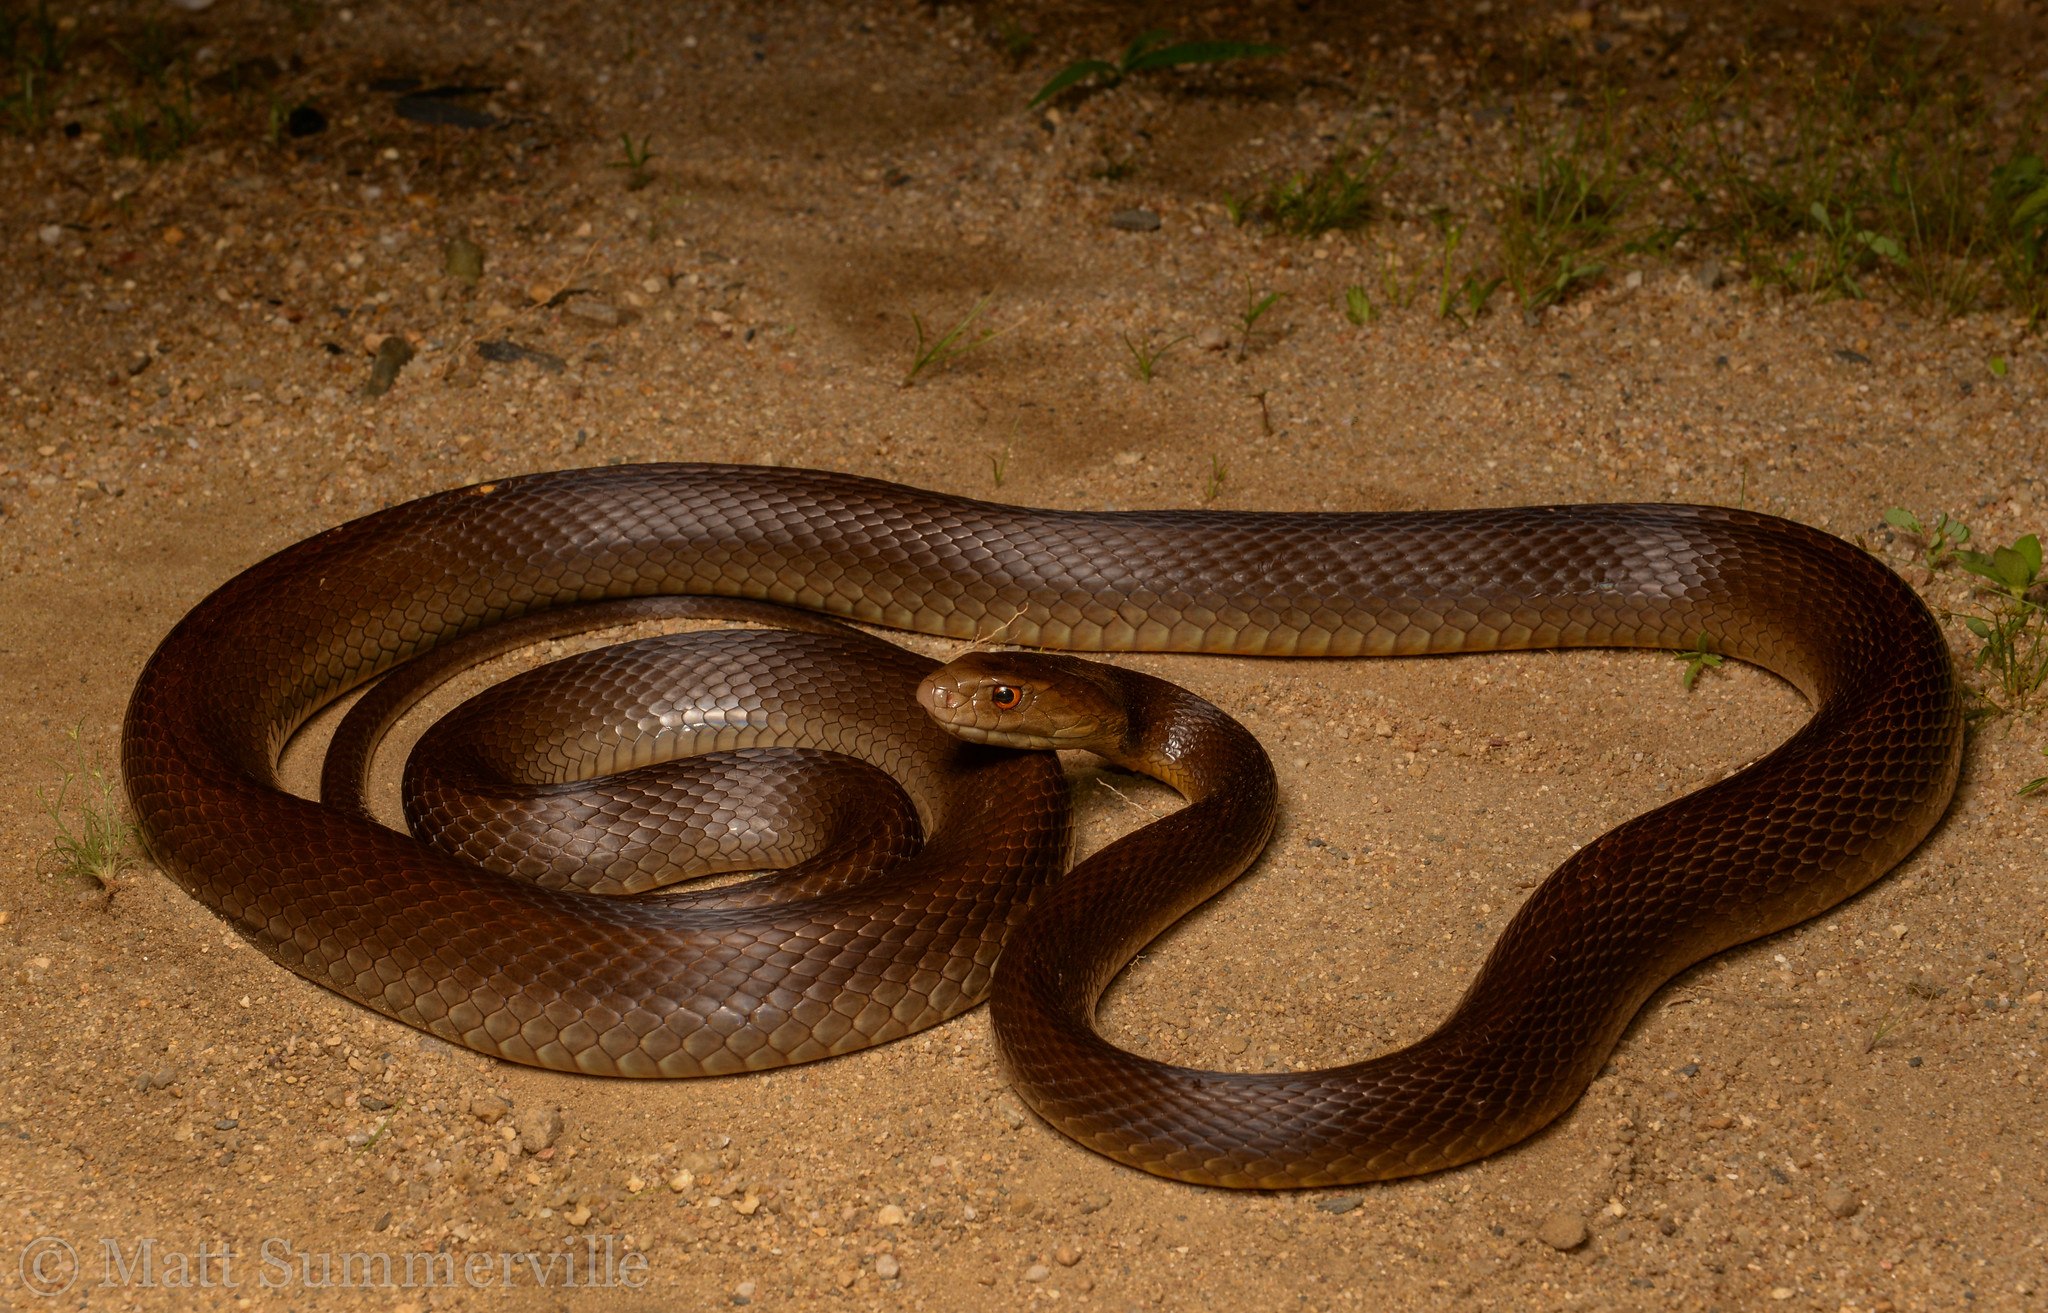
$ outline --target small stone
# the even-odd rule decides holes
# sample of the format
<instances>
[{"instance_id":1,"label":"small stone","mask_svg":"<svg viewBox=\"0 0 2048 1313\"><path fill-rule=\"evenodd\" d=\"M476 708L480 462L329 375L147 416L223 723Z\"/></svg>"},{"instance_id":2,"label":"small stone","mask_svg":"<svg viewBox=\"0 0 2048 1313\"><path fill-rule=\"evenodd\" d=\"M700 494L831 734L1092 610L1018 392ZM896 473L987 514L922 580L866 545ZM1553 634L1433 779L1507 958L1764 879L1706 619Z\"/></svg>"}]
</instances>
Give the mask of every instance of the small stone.
<instances>
[{"instance_id":1,"label":"small stone","mask_svg":"<svg viewBox=\"0 0 2048 1313\"><path fill-rule=\"evenodd\" d=\"M668 285L663 278L650 275L641 281L641 291L650 296L659 295L667 289Z\"/></svg>"},{"instance_id":2,"label":"small stone","mask_svg":"<svg viewBox=\"0 0 2048 1313\"><path fill-rule=\"evenodd\" d=\"M1109 221L1111 227L1122 231L1141 232L1157 231L1161 226L1161 218L1156 212L1141 208L1120 210L1113 214Z\"/></svg>"},{"instance_id":3,"label":"small stone","mask_svg":"<svg viewBox=\"0 0 2048 1313\"><path fill-rule=\"evenodd\" d=\"M1908 927L1902 923L1894 923L1889 928L1889 932L1895 940L1904 938L1908 933Z\"/></svg>"},{"instance_id":4,"label":"small stone","mask_svg":"<svg viewBox=\"0 0 2048 1313\"><path fill-rule=\"evenodd\" d=\"M58 245L63 239L63 230L61 225L54 223L41 225L37 232L38 239L45 245L53 247Z\"/></svg>"},{"instance_id":5,"label":"small stone","mask_svg":"<svg viewBox=\"0 0 2048 1313\"><path fill-rule=\"evenodd\" d=\"M155 1070L150 1077L150 1081L154 1088L161 1089L167 1088L176 1081L179 1074L178 1069L174 1066L164 1066Z\"/></svg>"},{"instance_id":6,"label":"small stone","mask_svg":"<svg viewBox=\"0 0 2048 1313\"><path fill-rule=\"evenodd\" d=\"M581 1227L588 1223L592 1215L591 1210L586 1204L579 1203L562 1214L563 1218L572 1226Z\"/></svg>"},{"instance_id":7,"label":"small stone","mask_svg":"<svg viewBox=\"0 0 2048 1313\"><path fill-rule=\"evenodd\" d=\"M1079 1262L1082 1256L1080 1251L1072 1245L1061 1245L1055 1252L1054 1257L1056 1262L1063 1267L1073 1267Z\"/></svg>"},{"instance_id":8,"label":"small stone","mask_svg":"<svg viewBox=\"0 0 2048 1313\"><path fill-rule=\"evenodd\" d=\"M481 247L467 237L457 236L448 241L445 248L445 272L465 284L474 285L480 281L484 271L485 256Z\"/></svg>"},{"instance_id":9,"label":"small stone","mask_svg":"<svg viewBox=\"0 0 2048 1313\"><path fill-rule=\"evenodd\" d=\"M1046 1281L1051 1275L1051 1269L1042 1264L1034 1264L1027 1268L1024 1274L1024 1281L1037 1283Z\"/></svg>"},{"instance_id":10,"label":"small stone","mask_svg":"<svg viewBox=\"0 0 2048 1313\"><path fill-rule=\"evenodd\" d=\"M1724 285L1727 280L1726 271L1719 261L1710 259L1697 266L1693 278L1696 286L1705 291L1712 291Z\"/></svg>"},{"instance_id":11,"label":"small stone","mask_svg":"<svg viewBox=\"0 0 2048 1313\"><path fill-rule=\"evenodd\" d=\"M1195 339L1196 346L1203 350L1219 351L1227 348L1231 342L1228 333L1221 328L1213 325L1198 330Z\"/></svg>"},{"instance_id":12,"label":"small stone","mask_svg":"<svg viewBox=\"0 0 2048 1313\"><path fill-rule=\"evenodd\" d=\"M1545 1244L1559 1251L1570 1251L1584 1244L1588 1238L1587 1225L1582 1217L1574 1213L1556 1212L1547 1217L1537 1230L1536 1237Z\"/></svg>"},{"instance_id":13,"label":"small stone","mask_svg":"<svg viewBox=\"0 0 2048 1313\"><path fill-rule=\"evenodd\" d=\"M1822 1196L1821 1202L1826 1211L1835 1218L1845 1220L1854 1216L1861 1208L1861 1202L1853 1192L1839 1185L1829 1188Z\"/></svg>"},{"instance_id":14,"label":"small stone","mask_svg":"<svg viewBox=\"0 0 2048 1313\"><path fill-rule=\"evenodd\" d=\"M566 307L567 313L596 324L608 327L616 326L622 322L622 314L617 307L606 301L589 297L579 297L570 301Z\"/></svg>"},{"instance_id":15,"label":"small stone","mask_svg":"<svg viewBox=\"0 0 2048 1313\"><path fill-rule=\"evenodd\" d=\"M742 1216L753 1216L758 1210L760 1206L760 1200L754 1193L748 1192L741 1199L733 1201L732 1208Z\"/></svg>"},{"instance_id":16,"label":"small stone","mask_svg":"<svg viewBox=\"0 0 2048 1313\"><path fill-rule=\"evenodd\" d=\"M685 1168L669 1177L667 1183L668 1187L672 1192L680 1194L688 1190L695 1182L695 1174Z\"/></svg>"},{"instance_id":17,"label":"small stone","mask_svg":"<svg viewBox=\"0 0 2048 1313\"><path fill-rule=\"evenodd\" d=\"M1864 353L1848 348L1837 348L1833 353L1837 359L1845 363L1852 364L1867 365L1871 363L1871 359Z\"/></svg>"},{"instance_id":18,"label":"small stone","mask_svg":"<svg viewBox=\"0 0 2048 1313\"><path fill-rule=\"evenodd\" d=\"M878 1226L889 1227L902 1226L906 1220L905 1210L896 1204L887 1204L877 1211L875 1221Z\"/></svg>"},{"instance_id":19,"label":"small stone","mask_svg":"<svg viewBox=\"0 0 2048 1313\"><path fill-rule=\"evenodd\" d=\"M638 1194L646 1188L646 1181L642 1178L635 1175L626 1179L625 1186L629 1193Z\"/></svg>"},{"instance_id":20,"label":"small stone","mask_svg":"<svg viewBox=\"0 0 2048 1313\"><path fill-rule=\"evenodd\" d=\"M1025 1116L1022 1110L1009 1100L1002 1100L997 1107L998 1118L1011 1130L1021 1129L1025 1123Z\"/></svg>"},{"instance_id":21,"label":"small stone","mask_svg":"<svg viewBox=\"0 0 2048 1313\"><path fill-rule=\"evenodd\" d=\"M1347 1213L1358 1207L1363 1202L1363 1195L1345 1194L1319 1199L1314 1205L1318 1210L1337 1215Z\"/></svg>"},{"instance_id":22,"label":"small stone","mask_svg":"<svg viewBox=\"0 0 2048 1313\"><path fill-rule=\"evenodd\" d=\"M471 1116L488 1125L497 1124L510 1110L510 1104L505 1100L493 1094L476 1094L469 1099L468 1110Z\"/></svg>"},{"instance_id":23,"label":"small stone","mask_svg":"<svg viewBox=\"0 0 2048 1313\"><path fill-rule=\"evenodd\" d=\"M756 1282L749 1280L738 1283L734 1288L730 1302L736 1306L745 1306L750 1304L757 1289Z\"/></svg>"},{"instance_id":24,"label":"small stone","mask_svg":"<svg viewBox=\"0 0 2048 1313\"><path fill-rule=\"evenodd\" d=\"M559 1108L551 1106L527 1107L517 1115L515 1122L521 1148L530 1154L536 1154L553 1145L563 1129L563 1119Z\"/></svg>"},{"instance_id":25,"label":"small stone","mask_svg":"<svg viewBox=\"0 0 2048 1313\"><path fill-rule=\"evenodd\" d=\"M1770 1298L1775 1301L1789 1300L1795 1293L1790 1287L1779 1286L1773 1288L1770 1292Z\"/></svg>"},{"instance_id":26,"label":"small stone","mask_svg":"<svg viewBox=\"0 0 2048 1313\"><path fill-rule=\"evenodd\" d=\"M358 1100L359 1107L374 1112L381 1112L390 1110L393 1106L391 1102L371 1095L361 1095Z\"/></svg>"},{"instance_id":27,"label":"small stone","mask_svg":"<svg viewBox=\"0 0 2048 1313\"><path fill-rule=\"evenodd\" d=\"M403 335L394 333L385 337L377 348L370 376L362 389L366 397L379 397L390 391L403 367L413 358L414 350Z\"/></svg>"},{"instance_id":28,"label":"small stone","mask_svg":"<svg viewBox=\"0 0 2048 1313\"><path fill-rule=\"evenodd\" d=\"M901 1269L900 1263L893 1255L883 1254L876 1259L875 1266L876 1275L880 1278L886 1280L894 1280L900 1275Z\"/></svg>"}]
</instances>

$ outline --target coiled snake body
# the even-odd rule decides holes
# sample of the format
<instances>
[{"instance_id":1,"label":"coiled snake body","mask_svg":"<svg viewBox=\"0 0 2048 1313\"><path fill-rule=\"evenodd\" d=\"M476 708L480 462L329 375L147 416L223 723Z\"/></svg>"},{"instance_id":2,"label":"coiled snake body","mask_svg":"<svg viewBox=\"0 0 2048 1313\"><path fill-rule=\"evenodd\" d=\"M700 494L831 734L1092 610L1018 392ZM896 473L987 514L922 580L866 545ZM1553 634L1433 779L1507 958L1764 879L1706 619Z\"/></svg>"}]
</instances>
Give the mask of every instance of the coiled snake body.
<instances>
[{"instance_id":1,"label":"coiled snake body","mask_svg":"<svg viewBox=\"0 0 2048 1313\"><path fill-rule=\"evenodd\" d=\"M1230 1185L1307 1186L1400 1176L1470 1160L1530 1134L1577 1098L1648 994L1691 962L1811 916L1869 884L1919 842L1945 809L1959 765L1963 723L1951 658L1936 623L1906 584L1861 550L1791 522L1727 508L1611 505L1379 514L1046 511L995 505L831 473L745 467L656 465L529 476L428 497L337 527L259 563L201 603L169 634L137 682L123 734L123 764L137 820L163 866L286 967L450 1041L523 1062L604 1075L681 1075L740 1070L845 1051L904 1033L970 1006L994 985L997 1035L1026 1099L1089 1146L1164 1176ZM1222 766L1196 758L1176 728L1099 749L1163 753L1194 805L1100 853L1036 897L1037 870L1065 844L1059 821L1004 829L1060 786L1048 759L955 745L964 768L998 776L997 802L948 801L933 824L961 824L941 893L926 903L905 883L862 895L822 881L792 904L688 909L505 882L358 815L286 794L274 768L285 737L322 706L396 664L485 625L566 605L663 594L760 599L890 628L1048 648L1341 657L1588 646L1712 648L1788 678L1816 709L1793 738L1742 772L1626 823L1573 855L1527 899L1450 1018L1411 1048L1324 1072L1195 1072L1120 1052L1090 1026L1098 994L1144 942L1248 863L1271 823L1271 798L1245 806L1249 741L1227 741ZM648 731L726 748L753 743L726 674ZM1258 832L1252 841L1199 828L1225 812ZM895 679L907 697L930 664L908 657ZM1137 702L1167 696L1133 679Z\"/></svg>"}]
</instances>

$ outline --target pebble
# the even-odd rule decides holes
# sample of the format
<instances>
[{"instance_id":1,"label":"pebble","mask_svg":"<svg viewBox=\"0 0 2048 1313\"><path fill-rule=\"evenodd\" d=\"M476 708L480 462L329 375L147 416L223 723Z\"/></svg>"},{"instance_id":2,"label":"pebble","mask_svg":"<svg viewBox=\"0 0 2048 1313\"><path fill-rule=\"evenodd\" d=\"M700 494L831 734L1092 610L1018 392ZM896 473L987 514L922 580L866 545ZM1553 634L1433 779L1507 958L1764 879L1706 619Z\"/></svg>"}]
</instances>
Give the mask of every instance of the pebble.
<instances>
[{"instance_id":1,"label":"pebble","mask_svg":"<svg viewBox=\"0 0 2048 1313\"><path fill-rule=\"evenodd\" d=\"M1142 232L1157 231L1161 226L1161 218L1156 212L1141 208L1120 210L1113 214L1109 221L1111 227L1123 231Z\"/></svg>"},{"instance_id":2,"label":"pebble","mask_svg":"<svg viewBox=\"0 0 2048 1313\"><path fill-rule=\"evenodd\" d=\"M566 369L566 360L551 353L531 348L503 339L478 342L477 353L492 363L506 364L528 362L536 364L548 372L559 373Z\"/></svg>"},{"instance_id":3,"label":"pebble","mask_svg":"<svg viewBox=\"0 0 2048 1313\"><path fill-rule=\"evenodd\" d=\"M1007 1099L999 1102L996 1110L998 1118L1011 1130L1021 1129L1025 1123L1025 1116L1022 1110Z\"/></svg>"},{"instance_id":4,"label":"pebble","mask_svg":"<svg viewBox=\"0 0 2048 1313\"><path fill-rule=\"evenodd\" d=\"M376 1112L388 1111L393 1106L391 1102L371 1095L359 1096L358 1103L361 1108Z\"/></svg>"},{"instance_id":5,"label":"pebble","mask_svg":"<svg viewBox=\"0 0 2048 1313\"><path fill-rule=\"evenodd\" d=\"M1046 1281L1051 1275L1051 1269L1042 1264L1034 1264L1027 1268L1024 1274L1024 1281L1036 1283Z\"/></svg>"},{"instance_id":6,"label":"pebble","mask_svg":"<svg viewBox=\"0 0 2048 1313\"><path fill-rule=\"evenodd\" d=\"M451 276L466 284L473 285L479 282L484 271L485 256L481 247L467 237L457 236L448 241L445 248L445 271Z\"/></svg>"},{"instance_id":7,"label":"pebble","mask_svg":"<svg viewBox=\"0 0 2048 1313\"><path fill-rule=\"evenodd\" d=\"M695 1174L688 1169L684 1169L669 1177L667 1183L668 1187L672 1192L680 1194L688 1190L695 1182Z\"/></svg>"},{"instance_id":8,"label":"pebble","mask_svg":"<svg viewBox=\"0 0 2048 1313\"><path fill-rule=\"evenodd\" d=\"M1054 1258L1057 1263L1064 1267L1073 1267L1080 1261L1082 1254L1077 1248L1071 1245L1061 1245L1055 1252Z\"/></svg>"},{"instance_id":9,"label":"pebble","mask_svg":"<svg viewBox=\"0 0 2048 1313\"><path fill-rule=\"evenodd\" d=\"M521 1147L529 1154L535 1154L553 1145L563 1129L563 1120L559 1108L551 1106L528 1107L517 1115L515 1122Z\"/></svg>"},{"instance_id":10,"label":"pebble","mask_svg":"<svg viewBox=\"0 0 2048 1313\"><path fill-rule=\"evenodd\" d=\"M38 229L37 237L44 245L54 247L61 242L63 235L63 230L60 224L51 223L43 225Z\"/></svg>"},{"instance_id":11,"label":"pebble","mask_svg":"<svg viewBox=\"0 0 2048 1313\"><path fill-rule=\"evenodd\" d=\"M622 312L610 302L595 298L580 297L570 301L566 307L567 313L590 322L609 327L616 326L622 322Z\"/></svg>"},{"instance_id":12,"label":"pebble","mask_svg":"<svg viewBox=\"0 0 2048 1313\"><path fill-rule=\"evenodd\" d=\"M750 1303L757 1289L756 1283L750 1280L739 1282L734 1288L732 1302L736 1305L743 1306Z\"/></svg>"},{"instance_id":13,"label":"pebble","mask_svg":"<svg viewBox=\"0 0 2048 1313\"><path fill-rule=\"evenodd\" d=\"M510 1103L494 1094L477 1094L470 1097L467 1109L471 1115L487 1125L496 1124L510 1111Z\"/></svg>"},{"instance_id":14,"label":"pebble","mask_svg":"<svg viewBox=\"0 0 2048 1313\"><path fill-rule=\"evenodd\" d=\"M1337 1215L1347 1213L1358 1207L1363 1201L1363 1195L1346 1194L1324 1198L1317 1201L1314 1206L1318 1210Z\"/></svg>"},{"instance_id":15,"label":"pebble","mask_svg":"<svg viewBox=\"0 0 2048 1313\"><path fill-rule=\"evenodd\" d=\"M571 1226L582 1227L588 1223L592 1214L591 1210L587 1204L579 1203L561 1215Z\"/></svg>"},{"instance_id":16,"label":"pebble","mask_svg":"<svg viewBox=\"0 0 2048 1313\"><path fill-rule=\"evenodd\" d=\"M413 358L414 350L402 334L395 333L385 337L377 349L369 379L365 383L362 394L367 397L379 397L390 391L403 367Z\"/></svg>"},{"instance_id":17,"label":"pebble","mask_svg":"<svg viewBox=\"0 0 2048 1313\"><path fill-rule=\"evenodd\" d=\"M1575 1213L1554 1212L1537 1228L1536 1237L1545 1244L1559 1251L1570 1251L1584 1244L1588 1238L1588 1230L1583 1218Z\"/></svg>"},{"instance_id":18,"label":"pebble","mask_svg":"<svg viewBox=\"0 0 2048 1313\"><path fill-rule=\"evenodd\" d=\"M1213 325L1201 329L1196 333L1195 344L1199 349L1217 351L1226 349L1230 343L1229 334L1221 328Z\"/></svg>"},{"instance_id":19,"label":"pebble","mask_svg":"<svg viewBox=\"0 0 2048 1313\"><path fill-rule=\"evenodd\" d=\"M890 1227L902 1226L906 1220L905 1210L896 1204L888 1204L878 1210L875 1220L878 1226Z\"/></svg>"},{"instance_id":20,"label":"pebble","mask_svg":"<svg viewBox=\"0 0 2048 1313\"><path fill-rule=\"evenodd\" d=\"M1693 276L1696 286L1705 291L1712 291L1724 285L1727 281L1727 272L1719 262L1712 259L1705 261L1696 268Z\"/></svg>"},{"instance_id":21,"label":"pebble","mask_svg":"<svg viewBox=\"0 0 2048 1313\"><path fill-rule=\"evenodd\" d=\"M1833 1186L1823 1194L1821 1202L1826 1211L1837 1219L1849 1219L1861 1210L1861 1202L1853 1192L1842 1186Z\"/></svg>"},{"instance_id":22,"label":"pebble","mask_svg":"<svg viewBox=\"0 0 2048 1313\"><path fill-rule=\"evenodd\" d=\"M900 1275L901 1269L900 1263L893 1255L883 1254L876 1259L875 1266L876 1275L882 1279L887 1280L894 1280Z\"/></svg>"}]
</instances>

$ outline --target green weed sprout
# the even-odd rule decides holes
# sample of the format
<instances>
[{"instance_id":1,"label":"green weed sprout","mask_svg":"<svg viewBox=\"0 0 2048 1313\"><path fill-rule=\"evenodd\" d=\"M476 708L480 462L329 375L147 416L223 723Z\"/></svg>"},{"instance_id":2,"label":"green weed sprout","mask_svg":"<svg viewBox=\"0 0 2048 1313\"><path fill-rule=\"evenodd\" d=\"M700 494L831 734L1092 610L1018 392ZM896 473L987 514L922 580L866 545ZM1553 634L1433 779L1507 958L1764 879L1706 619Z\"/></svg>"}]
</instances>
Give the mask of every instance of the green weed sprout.
<instances>
[{"instance_id":1,"label":"green weed sprout","mask_svg":"<svg viewBox=\"0 0 2048 1313\"><path fill-rule=\"evenodd\" d=\"M982 329L978 336L970 336L970 331L992 298L984 294L963 318L951 328L936 337L930 336L921 318L914 311L911 315L916 334L916 342L911 364L900 385L908 387L928 368L941 367L977 348L998 335L998 330Z\"/></svg>"},{"instance_id":2,"label":"green weed sprout","mask_svg":"<svg viewBox=\"0 0 2048 1313\"><path fill-rule=\"evenodd\" d=\"M2009 703L2001 710L2020 711L2048 679L2048 607L2028 596L2042 578L2043 553L2038 536L2030 534L1988 553L1958 549L1954 558L1963 569L1987 581L1992 586L1985 590L1995 601L1989 615L1964 615L1964 624L1983 644L1976 656L1976 665L1990 668Z\"/></svg>"},{"instance_id":3,"label":"green weed sprout","mask_svg":"<svg viewBox=\"0 0 2048 1313\"><path fill-rule=\"evenodd\" d=\"M1150 382L1154 378L1158 361L1169 351L1181 343L1189 340L1190 335L1183 334L1155 348L1140 346L1127 332L1122 334L1122 339L1132 358L1132 370L1135 376L1143 381Z\"/></svg>"},{"instance_id":4,"label":"green weed sprout","mask_svg":"<svg viewBox=\"0 0 2048 1313\"><path fill-rule=\"evenodd\" d=\"M651 135L644 135L636 144L630 134L620 133L621 157L610 163L609 167L627 170L626 186L628 190L638 190L647 186L653 178L648 163L658 155L650 149Z\"/></svg>"},{"instance_id":5,"label":"green weed sprout","mask_svg":"<svg viewBox=\"0 0 2048 1313\"><path fill-rule=\"evenodd\" d=\"M1901 507L1891 507L1884 512L1883 521L1894 529L1917 536L1922 539L1924 563L1930 571L1941 565L1970 539L1971 532L1968 525L1951 517L1945 512L1936 512L1926 524L1910 511Z\"/></svg>"},{"instance_id":6,"label":"green weed sprout","mask_svg":"<svg viewBox=\"0 0 2048 1313\"><path fill-rule=\"evenodd\" d=\"M1034 109L1084 80L1093 78L1098 89L1113 87L1132 74L1186 65L1223 63L1283 54L1283 46L1251 43L1210 41L1176 42L1170 33L1152 29L1137 36L1117 60L1082 59L1069 63L1041 88L1026 107Z\"/></svg>"},{"instance_id":7,"label":"green weed sprout","mask_svg":"<svg viewBox=\"0 0 2048 1313\"><path fill-rule=\"evenodd\" d=\"M1675 654L1677 658L1686 662L1686 668L1683 675L1683 685L1689 692L1704 671L1721 667L1725 657L1713 651L1708 635L1702 633L1693 649Z\"/></svg>"}]
</instances>

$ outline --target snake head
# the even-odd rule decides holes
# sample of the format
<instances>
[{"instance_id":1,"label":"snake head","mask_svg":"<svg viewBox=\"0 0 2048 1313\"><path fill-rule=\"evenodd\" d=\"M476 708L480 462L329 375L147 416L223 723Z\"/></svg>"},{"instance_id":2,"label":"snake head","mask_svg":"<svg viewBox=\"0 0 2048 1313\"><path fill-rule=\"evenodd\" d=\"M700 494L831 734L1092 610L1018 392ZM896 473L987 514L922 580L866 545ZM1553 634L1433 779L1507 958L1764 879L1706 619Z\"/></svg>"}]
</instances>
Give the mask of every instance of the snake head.
<instances>
[{"instance_id":1,"label":"snake head","mask_svg":"<svg viewBox=\"0 0 2048 1313\"><path fill-rule=\"evenodd\" d=\"M931 673L919 685L918 702L939 725L963 740L997 746L1032 750L1079 749L1107 752L1120 747L1127 733L1128 719L1115 668L1074 658L1035 653L972 651Z\"/></svg>"}]
</instances>

